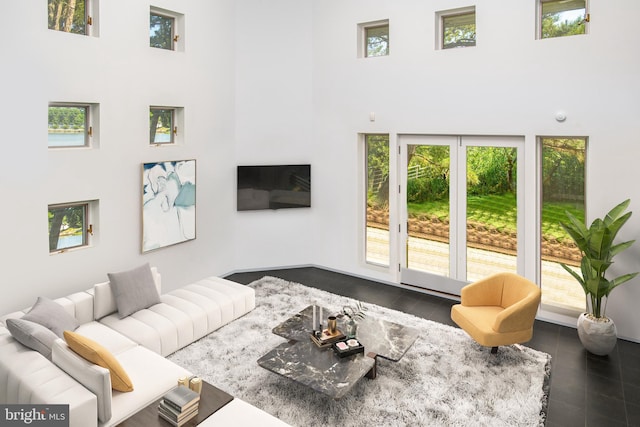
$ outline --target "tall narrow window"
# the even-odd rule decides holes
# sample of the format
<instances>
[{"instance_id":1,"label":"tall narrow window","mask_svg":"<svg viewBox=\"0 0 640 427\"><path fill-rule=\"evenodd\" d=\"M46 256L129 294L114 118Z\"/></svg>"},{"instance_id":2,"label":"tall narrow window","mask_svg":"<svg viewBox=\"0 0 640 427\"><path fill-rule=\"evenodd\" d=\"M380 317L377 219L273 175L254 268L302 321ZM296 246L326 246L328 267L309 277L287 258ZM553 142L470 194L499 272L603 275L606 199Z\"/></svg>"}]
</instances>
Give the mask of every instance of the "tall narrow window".
<instances>
[{"instance_id":1,"label":"tall narrow window","mask_svg":"<svg viewBox=\"0 0 640 427\"><path fill-rule=\"evenodd\" d=\"M461 47L470 47L476 45L476 18L475 7L441 12L437 13L440 18L440 37L441 43L440 48L445 49Z\"/></svg>"},{"instance_id":2,"label":"tall narrow window","mask_svg":"<svg viewBox=\"0 0 640 427\"><path fill-rule=\"evenodd\" d=\"M389 247L389 135L365 135L366 155L367 188L366 201L367 210L366 229L366 262L381 265L388 266L390 262Z\"/></svg>"},{"instance_id":3,"label":"tall narrow window","mask_svg":"<svg viewBox=\"0 0 640 427\"><path fill-rule=\"evenodd\" d=\"M89 225L88 215L90 202L75 203L52 205L48 206L49 238L49 253L60 252L69 249L88 245L88 238L89 234L93 233L93 226Z\"/></svg>"},{"instance_id":4,"label":"tall narrow window","mask_svg":"<svg viewBox=\"0 0 640 427\"><path fill-rule=\"evenodd\" d=\"M359 24L360 37L359 48L358 47L360 57L368 57L389 56L389 23L388 19L383 21L380 21L362 24Z\"/></svg>"},{"instance_id":5,"label":"tall narrow window","mask_svg":"<svg viewBox=\"0 0 640 427\"><path fill-rule=\"evenodd\" d=\"M587 10L586 0L540 0L539 7L539 38L550 38L584 34L586 33L586 22L588 22L589 16Z\"/></svg>"},{"instance_id":6,"label":"tall narrow window","mask_svg":"<svg viewBox=\"0 0 640 427\"><path fill-rule=\"evenodd\" d=\"M566 211L571 212L575 217L585 221L585 167L587 138L545 137L540 139L542 204L541 217L541 270L542 304L552 310L585 311L585 300L583 290L577 281L561 267L560 263L567 264L579 271L580 267L581 253L567 233L560 227L560 222L567 222Z\"/></svg>"},{"instance_id":7,"label":"tall narrow window","mask_svg":"<svg viewBox=\"0 0 640 427\"><path fill-rule=\"evenodd\" d=\"M84 35L88 34L88 25L91 24L91 18L87 15L88 7L87 0L48 0L48 29Z\"/></svg>"},{"instance_id":8,"label":"tall narrow window","mask_svg":"<svg viewBox=\"0 0 640 427\"><path fill-rule=\"evenodd\" d=\"M50 148L61 147L82 147L89 146L89 140L93 133L93 129L90 123L90 118L91 106L87 104L63 104L51 103L48 108L48 145Z\"/></svg>"},{"instance_id":9,"label":"tall narrow window","mask_svg":"<svg viewBox=\"0 0 640 427\"><path fill-rule=\"evenodd\" d=\"M150 13L150 46L152 47L169 50L174 50L174 42L178 42L179 36L175 34L175 18L152 10Z\"/></svg>"},{"instance_id":10,"label":"tall narrow window","mask_svg":"<svg viewBox=\"0 0 640 427\"><path fill-rule=\"evenodd\" d=\"M175 124L175 108L157 107L150 107L150 144L174 144L174 136L177 132L177 127Z\"/></svg>"}]
</instances>

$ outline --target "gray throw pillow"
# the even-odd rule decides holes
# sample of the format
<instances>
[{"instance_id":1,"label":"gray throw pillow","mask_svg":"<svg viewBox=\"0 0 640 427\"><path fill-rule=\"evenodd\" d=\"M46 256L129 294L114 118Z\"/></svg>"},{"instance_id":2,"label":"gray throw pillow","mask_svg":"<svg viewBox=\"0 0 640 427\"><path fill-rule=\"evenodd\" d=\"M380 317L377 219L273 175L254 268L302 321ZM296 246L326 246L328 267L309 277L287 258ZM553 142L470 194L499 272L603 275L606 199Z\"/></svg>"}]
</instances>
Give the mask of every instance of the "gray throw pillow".
<instances>
[{"instance_id":1,"label":"gray throw pillow","mask_svg":"<svg viewBox=\"0 0 640 427\"><path fill-rule=\"evenodd\" d=\"M51 355L53 343L58 337L54 332L42 325L21 318L19 319L7 319L6 324L8 329L13 337L19 342L25 346L39 352L48 359L51 360Z\"/></svg>"},{"instance_id":2,"label":"gray throw pillow","mask_svg":"<svg viewBox=\"0 0 640 427\"><path fill-rule=\"evenodd\" d=\"M37 323L49 329L62 339L64 330L76 331L80 323L59 304L54 301L44 297L38 297L37 301L28 313L22 317L22 319Z\"/></svg>"},{"instance_id":3,"label":"gray throw pillow","mask_svg":"<svg viewBox=\"0 0 640 427\"><path fill-rule=\"evenodd\" d=\"M157 290L149 264L148 263L131 270L117 273L108 273L108 276L119 313L119 318L123 318L143 309L147 308L160 302L160 297Z\"/></svg>"}]
</instances>

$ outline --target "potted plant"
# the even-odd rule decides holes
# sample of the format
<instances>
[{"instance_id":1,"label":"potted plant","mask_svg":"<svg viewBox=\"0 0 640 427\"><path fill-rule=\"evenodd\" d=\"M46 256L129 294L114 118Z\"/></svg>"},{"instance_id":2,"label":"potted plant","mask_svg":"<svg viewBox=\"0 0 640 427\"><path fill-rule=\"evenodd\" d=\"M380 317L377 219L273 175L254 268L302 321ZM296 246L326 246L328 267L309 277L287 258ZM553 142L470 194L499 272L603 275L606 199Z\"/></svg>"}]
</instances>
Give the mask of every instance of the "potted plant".
<instances>
[{"instance_id":1,"label":"potted plant","mask_svg":"<svg viewBox=\"0 0 640 427\"><path fill-rule=\"evenodd\" d=\"M579 274L565 264L561 264L581 285L585 293L587 308L587 312L581 314L577 324L579 337L584 347L589 351L597 355L606 355L615 347L617 336L615 325L611 319L605 316L606 303L612 290L635 277L638 273L627 273L610 280L606 278L606 272L613 263L613 257L628 248L636 241L634 240L613 244L619 231L631 216L632 212L624 213L631 201L627 199L610 210L603 219L596 218L588 228L574 216L566 212L569 222L560 224L570 236L582 253L582 257Z\"/></svg>"},{"instance_id":2,"label":"potted plant","mask_svg":"<svg viewBox=\"0 0 640 427\"><path fill-rule=\"evenodd\" d=\"M365 312L369 309L363 305L361 301L357 301L354 305L348 305L344 306L340 315L342 317L346 317L349 319L346 324L346 333L347 337L352 338L356 338L357 328L357 322L364 319L366 316Z\"/></svg>"}]
</instances>

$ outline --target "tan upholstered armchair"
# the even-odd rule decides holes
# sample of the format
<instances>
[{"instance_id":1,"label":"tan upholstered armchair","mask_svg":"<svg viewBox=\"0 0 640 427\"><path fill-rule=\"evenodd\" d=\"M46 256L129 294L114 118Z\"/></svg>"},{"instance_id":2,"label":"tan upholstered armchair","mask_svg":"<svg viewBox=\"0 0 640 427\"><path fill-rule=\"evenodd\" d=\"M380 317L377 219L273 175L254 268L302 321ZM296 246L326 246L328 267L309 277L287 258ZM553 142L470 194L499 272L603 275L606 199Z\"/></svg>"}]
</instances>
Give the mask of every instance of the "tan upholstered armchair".
<instances>
[{"instance_id":1,"label":"tan upholstered armchair","mask_svg":"<svg viewBox=\"0 0 640 427\"><path fill-rule=\"evenodd\" d=\"M496 353L498 346L527 342L532 338L534 321L541 298L541 292L538 286L525 278L513 273L499 273L463 287L461 291L461 303L451 307L451 319L482 346L492 347L491 353Z\"/></svg>"}]
</instances>

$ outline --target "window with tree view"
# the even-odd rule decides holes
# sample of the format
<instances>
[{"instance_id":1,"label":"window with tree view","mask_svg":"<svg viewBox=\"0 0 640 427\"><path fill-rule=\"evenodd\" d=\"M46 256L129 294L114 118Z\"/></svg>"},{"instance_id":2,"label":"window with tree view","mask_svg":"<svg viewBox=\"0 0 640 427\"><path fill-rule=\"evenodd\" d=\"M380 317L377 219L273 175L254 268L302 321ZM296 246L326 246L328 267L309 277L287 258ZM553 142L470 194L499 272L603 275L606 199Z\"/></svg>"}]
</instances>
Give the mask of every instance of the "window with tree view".
<instances>
[{"instance_id":1,"label":"window with tree view","mask_svg":"<svg viewBox=\"0 0 640 427\"><path fill-rule=\"evenodd\" d=\"M48 206L49 240L49 252L59 252L68 249L88 245L88 234L91 227L87 227L88 219L88 203L78 203L76 204L52 205Z\"/></svg>"},{"instance_id":2,"label":"window with tree view","mask_svg":"<svg viewBox=\"0 0 640 427\"><path fill-rule=\"evenodd\" d=\"M550 38L567 36L585 34L586 30L585 24L588 20L588 16L586 6L586 0L540 0L540 20L539 24L540 28L540 38Z\"/></svg>"},{"instance_id":3,"label":"window with tree view","mask_svg":"<svg viewBox=\"0 0 640 427\"><path fill-rule=\"evenodd\" d=\"M175 124L175 108L150 107L150 144L174 144L174 136L177 131Z\"/></svg>"},{"instance_id":4,"label":"window with tree view","mask_svg":"<svg viewBox=\"0 0 640 427\"><path fill-rule=\"evenodd\" d=\"M366 262L381 265L389 265L390 260L389 249L389 135L365 135L367 184L366 201Z\"/></svg>"},{"instance_id":5,"label":"window with tree view","mask_svg":"<svg viewBox=\"0 0 640 427\"><path fill-rule=\"evenodd\" d=\"M174 46L175 18L170 16L168 16L151 11L150 14L150 46L152 47L170 50L174 50Z\"/></svg>"},{"instance_id":6,"label":"window with tree view","mask_svg":"<svg viewBox=\"0 0 640 427\"><path fill-rule=\"evenodd\" d=\"M466 11L457 13L445 14L441 14L442 40L442 44L441 49L476 46L476 18L475 9Z\"/></svg>"},{"instance_id":7,"label":"window with tree view","mask_svg":"<svg viewBox=\"0 0 640 427\"><path fill-rule=\"evenodd\" d=\"M86 11L87 9L87 4L85 0L48 0L48 29L86 35L88 20Z\"/></svg>"},{"instance_id":8,"label":"window with tree view","mask_svg":"<svg viewBox=\"0 0 640 427\"><path fill-rule=\"evenodd\" d=\"M583 222L585 218L585 167L587 142L586 138L545 137L540 139L542 204L541 209L541 239L540 243L541 261L542 304L549 309L577 312L585 310L585 300L583 291L579 283L560 266L561 262L579 271L580 267L581 253L559 223L567 221L567 211Z\"/></svg>"},{"instance_id":9,"label":"window with tree view","mask_svg":"<svg viewBox=\"0 0 640 427\"><path fill-rule=\"evenodd\" d=\"M363 56L368 57L389 56L389 25L387 20L374 23L360 25L363 33Z\"/></svg>"},{"instance_id":10,"label":"window with tree view","mask_svg":"<svg viewBox=\"0 0 640 427\"><path fill-rule=\"evenodd\" d=\"M50 104L48 108L48 147L82 147L87 146L91 128L89 124L89 115L90 107L87 105L71 104Z\"/></svg>"}]
</instances>

